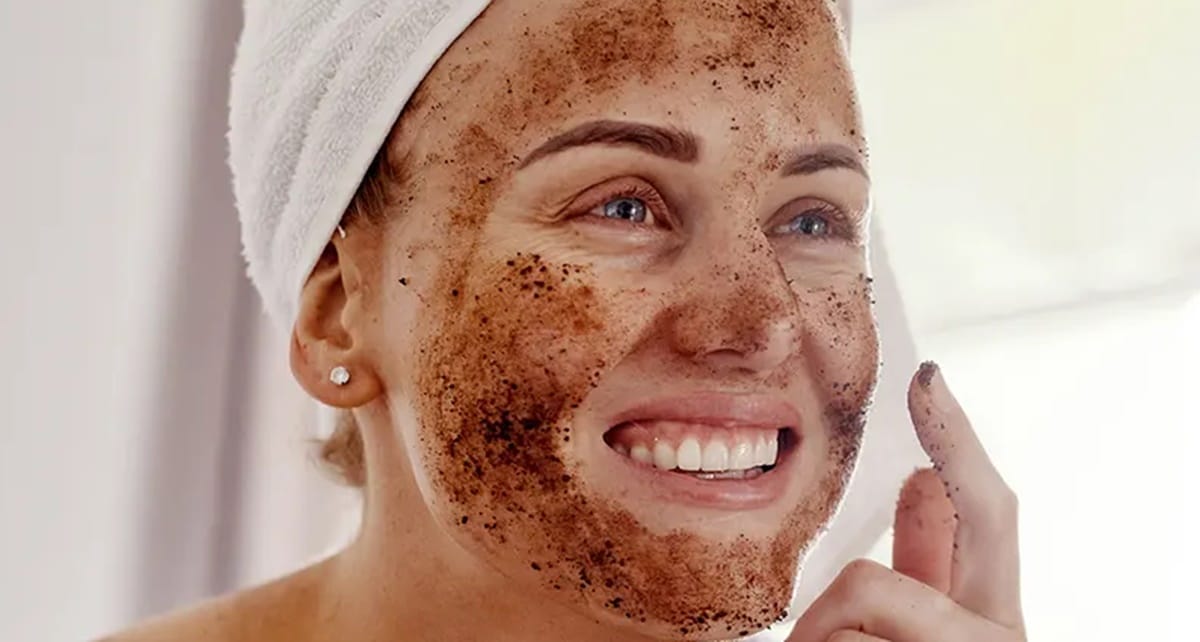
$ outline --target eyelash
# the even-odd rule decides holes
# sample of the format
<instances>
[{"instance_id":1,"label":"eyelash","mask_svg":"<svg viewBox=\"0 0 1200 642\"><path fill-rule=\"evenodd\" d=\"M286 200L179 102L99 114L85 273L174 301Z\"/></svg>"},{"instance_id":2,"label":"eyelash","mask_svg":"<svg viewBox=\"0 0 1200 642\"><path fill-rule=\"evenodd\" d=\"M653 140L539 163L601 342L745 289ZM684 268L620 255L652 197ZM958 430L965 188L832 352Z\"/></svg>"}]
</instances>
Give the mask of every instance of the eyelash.
<instances>
[{"instance_id":1,"label":"eyelash","mask_svg":"<svg viewBox=\"0 0 1200 642\"><path fill-rule=\"evenodd\" d=\"M767 228L768 235L782 234L797 238L806 237L811 241L822 242L856 239L857 235L846 213L839 207L826 201L812 197L804 197L791 202L785 209L796 203L812 202L813 206L798 210L786 217L782 223ZM597 193L593 196L589 195L577 206L570 208L573 217L588 217L595 219L594 223L605 225L633 226L646 226L646 223L632 223L591 213L598 208L602 208L611 201L622 199L636 199L645 202L649 214L654 220L652 227L669 229L676 223L670 209L657 189L642 179L618 179L623 185L590 190ZM790 233L785 228L804 215L820 215L828 225L826 234L815 236ZM779 220L778 215L772 220Z\"/></svg>"},{"instance_id":2,"label":"eyelash","mask_svg":"<svg viewBox=\"0 0 1200 642\"><path fill-rule=\"evenodd\" d=\"M797 237L806 237L812 240L820 242L838 240L854 240L858 237L846 213L839 207L829 202L810 197L796 200L792 203L812 202L811 206L796 208L779 224L768 228L768 234L786 234ZM825 234L818 236L795 234L787 228L800 218L807 215L817 215L824 219L827 225L827 230Z\"/></svg>"},{"instance_id":3,"label":"eyelash","mask_svg":"<svg viewBox=\"0 0 1200 642\"><path fill-rule=\"evenodd\" d=\"M596 223L602 224L647 226L647 223L632 223L599 215L592 215L593 211L603 207L612 201L623 199L636 199L645 203L648 213L654 222L652 226L656 228L670 228L674 222L666 202L655 188L641 180L624 179L623 184L590 191L596 191L595 196L588 196L577 206L571 208L575 216L582 217L586 216L596 219Z\"/></svg>"}]
</instances>

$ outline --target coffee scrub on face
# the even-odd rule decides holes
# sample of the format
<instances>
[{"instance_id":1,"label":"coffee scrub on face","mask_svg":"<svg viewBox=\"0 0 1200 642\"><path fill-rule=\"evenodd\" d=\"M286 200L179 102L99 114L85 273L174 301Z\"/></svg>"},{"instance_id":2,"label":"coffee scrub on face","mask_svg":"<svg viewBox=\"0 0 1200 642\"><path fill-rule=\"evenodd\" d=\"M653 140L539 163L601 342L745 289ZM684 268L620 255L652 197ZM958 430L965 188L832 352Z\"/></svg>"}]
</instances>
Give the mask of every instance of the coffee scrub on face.
<instances>
[{"instance_id":1,"label":"coffee scrub on face","mask_svg":"<svg viewBox=\"0 0 1200 642\"><path fill-rule=\"evenodd\" d=\"M838 504L860 445L865 408L874 385L877 347L863 280L861 184L843 188L841 238L828 241L796 241L772 236L757 211L770 188L801 199L809 185L776 186L781 159L795 143L815 145L827 138L850 150L859 149L857 116L834 17L823 3L797 3L787 12L776 3L640 3L551 3L508 20L504 3L494 5L429 75L409 112L416 134L392 138L410 164L414 202L406 210L441 212L429 225L430 265L415 333L413 379L417 426L399 426L433 516L449 536L510 579L618 627L699 639L759 630L785 616L799 560ZM809 468L783 500L755 510L745 529L714 508L689 509L619 488L603 447L607 426L597 400L630 407L661 389L675 396L724 390L777 396L798 407L807 425L796 449ZM589 190L650 205L644 191L602 193L624 171L646 177L649 192L694 191L672 204L663 193L657 230L599 228L572 209ZM601 120L647 124L688 133L699 152L689 163L664 160L653 149L658 140L631 141L614 132L528 162L531 151L578 126ZM413 270L404 252L377 279L386 285ZM791 54L767 44L780 35L808 45ZM767 87L799 76L807 78L807 91ZM697 520L721 523L721 527L692 528Z\"/></svg>"},{"instance_id":2,"label":"coffee scrub on face","mask_svg":"<svg viewBox=\"0 0 1200 642\"><path fill-rule=\"evenodd\" d=\"M839 507L856 463L878 374L879 354L867 257L869 179L861 121L837 2L820 0L412 0L407 2L279 3L250 7L234 77L232 154L251 272L269 307L290 331L292 372L312 398L341 410L343 421L322 446L322 455L365 499L359 537L334 557L180 625L224 639L486 640L725 640L754 634L788 617L801 564ZM339 366L351 375L333 382L328 374Z\"/></svg>"}]
</instances>

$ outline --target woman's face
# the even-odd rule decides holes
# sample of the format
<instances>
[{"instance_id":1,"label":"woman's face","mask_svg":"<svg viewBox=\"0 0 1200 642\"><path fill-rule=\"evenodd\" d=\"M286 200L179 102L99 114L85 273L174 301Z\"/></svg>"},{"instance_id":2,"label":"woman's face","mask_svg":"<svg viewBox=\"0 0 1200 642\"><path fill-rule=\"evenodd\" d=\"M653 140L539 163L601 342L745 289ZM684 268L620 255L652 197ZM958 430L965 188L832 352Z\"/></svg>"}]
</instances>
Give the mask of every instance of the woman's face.
<instances>
[{"instance_id":1,"label":"woman's face","mask_svg":"<svg viewBox=\"0 0 1200 642\"><path fill-rule=\"evenodd\" d=\"M833 513L854 465L875 380L878 354L865 252L868 187L859 115L832 2L731 0L673 3L642 0L498 0L438 64L410 109L397 142L410 159L411 177L381 244L380 271L370 289L373 322L363 331L405 452L373 453L374 461L408 459L431 512L455 540L522 586L535 586L601 619L660 636L715 638L758 630L784 616L801 556Z\"/></svg>"}]
</instances>

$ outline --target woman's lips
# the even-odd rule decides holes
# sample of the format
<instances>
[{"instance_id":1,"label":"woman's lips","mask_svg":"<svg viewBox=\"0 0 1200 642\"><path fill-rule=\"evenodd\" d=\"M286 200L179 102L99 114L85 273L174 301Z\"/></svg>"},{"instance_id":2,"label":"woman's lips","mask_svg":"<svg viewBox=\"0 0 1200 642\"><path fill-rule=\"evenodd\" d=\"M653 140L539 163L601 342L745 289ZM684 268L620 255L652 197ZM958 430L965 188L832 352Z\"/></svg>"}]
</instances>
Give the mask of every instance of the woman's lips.
<instances>
[{"instance_id":1,"label":"woman's lips","mask_svg":"<svg viewBox=\"0 0 1200 642\"><path fill-rule=\"evenodd\" d=\"M801 418L798 412L791 404L769 395L716 393L698 393L650 400L622 411L609 421L609 425L613 426L632 421L675 421L714 426L736 426L775 429L781 427L799 427Z\"/></svg>"},{"instance_id":2,"label":"woman's lips","mask_svg":"<svg viewBox=\"0 0 1200 642\"><path fill-rule=\"evenodd\" d=\"M620 475L638 489L650 491L655 497L674 502L727 509L744 510L766 506L786 493L791 477L788 473L800 447L800 416L791 405L768 396L710 393L655 400L617 414L615 426L604 435L607 451L617 456Z\"/></svg>"}]
</instances>

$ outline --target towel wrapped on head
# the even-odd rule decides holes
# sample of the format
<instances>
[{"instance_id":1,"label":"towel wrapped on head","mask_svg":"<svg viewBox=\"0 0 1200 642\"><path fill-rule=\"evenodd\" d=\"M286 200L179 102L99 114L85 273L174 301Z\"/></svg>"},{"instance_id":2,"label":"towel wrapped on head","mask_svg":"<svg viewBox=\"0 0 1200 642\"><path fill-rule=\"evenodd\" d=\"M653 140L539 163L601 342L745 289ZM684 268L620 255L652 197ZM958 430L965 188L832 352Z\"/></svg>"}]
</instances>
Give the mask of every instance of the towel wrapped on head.
<instances>
[{"instance_id":1,"label":"towel wrapped on head","mask_svg":"<svg viewBox=\"0 0 1200 642\"><path fill-rule=\"evenodd\" d=\"M488 0L258 0L246 3L245 24L232 75L230 122L230 161L248 271L274 320L288 331L295 319L301 289L358 189L370 165L412 94L442 54L489 4Z\"/></svg>"}]
</instances>

